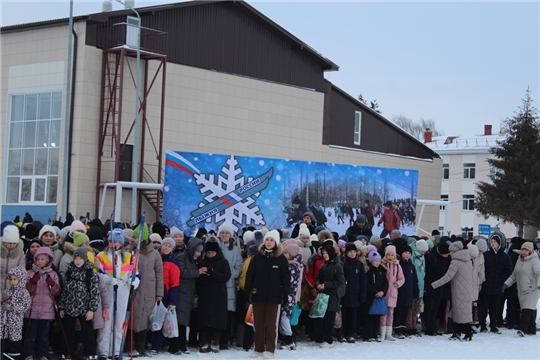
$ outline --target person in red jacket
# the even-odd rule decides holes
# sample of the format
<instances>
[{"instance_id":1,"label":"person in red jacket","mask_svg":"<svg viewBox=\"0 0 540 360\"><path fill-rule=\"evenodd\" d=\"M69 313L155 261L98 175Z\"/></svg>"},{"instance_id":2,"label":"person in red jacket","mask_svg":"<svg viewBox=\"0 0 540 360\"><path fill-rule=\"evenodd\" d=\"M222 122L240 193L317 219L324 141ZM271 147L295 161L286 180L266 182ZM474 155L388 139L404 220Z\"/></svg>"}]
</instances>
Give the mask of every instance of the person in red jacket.
<instances>
[{"instance_id":1,"label":"person in red jacket","mask_svg":"<svg viewBox=\"0 0 540 360\"><path fill-rule=\"evenodd\" d=\"M384 238L393 230L398 230L401 224L401 220L399 215L397 211L393 208L391 200L384 203L384 212L380 218L378 222L378 226L383 225L383 229L380 235L380 238Z\"/></svg>"}]
</instances>

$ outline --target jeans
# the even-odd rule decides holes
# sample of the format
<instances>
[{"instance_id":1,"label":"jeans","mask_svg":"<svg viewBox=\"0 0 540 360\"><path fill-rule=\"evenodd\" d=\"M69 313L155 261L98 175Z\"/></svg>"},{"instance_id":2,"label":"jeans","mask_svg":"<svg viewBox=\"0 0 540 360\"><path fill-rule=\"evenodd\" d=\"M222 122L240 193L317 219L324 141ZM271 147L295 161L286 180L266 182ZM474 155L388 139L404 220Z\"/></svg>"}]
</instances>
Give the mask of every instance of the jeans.
<instances>
[{"instance_id":1,"label":"jeans","mask_svg":"<svg viewBox=\"0 0 540 360\"><path fill-rule=\"evenodd\" d=\"M49 326L50 320L28 319L28 326L26 335L24 340L24 344L23 355L22 359L25 359L31 356L37 358L44 357L48 356L48 347L49 349L48 336Z\"/></svg>"}]
</instances>

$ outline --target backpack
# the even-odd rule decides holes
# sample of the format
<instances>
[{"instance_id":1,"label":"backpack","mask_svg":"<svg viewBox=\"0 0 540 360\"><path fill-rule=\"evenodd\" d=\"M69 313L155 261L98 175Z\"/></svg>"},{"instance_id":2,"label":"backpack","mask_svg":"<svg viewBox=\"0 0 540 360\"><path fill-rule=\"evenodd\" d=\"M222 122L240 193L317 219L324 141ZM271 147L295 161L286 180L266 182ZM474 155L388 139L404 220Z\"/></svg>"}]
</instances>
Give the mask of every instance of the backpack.
<instances>
[{"instance_id":1,"label":"backpack","mask_svg":"<svg viewBox=\"0 0 540 360\"><path fill-rule=\"evenodd\" d=\"M89 295L91 292L91 282L93 270L94 269L90 268L86 270L85 279L85 281L88 293ZM66 282L69 282L71 279L72 274L72 270L73 269L69 268L66 273Z\"/></svg>"}]
</instances>

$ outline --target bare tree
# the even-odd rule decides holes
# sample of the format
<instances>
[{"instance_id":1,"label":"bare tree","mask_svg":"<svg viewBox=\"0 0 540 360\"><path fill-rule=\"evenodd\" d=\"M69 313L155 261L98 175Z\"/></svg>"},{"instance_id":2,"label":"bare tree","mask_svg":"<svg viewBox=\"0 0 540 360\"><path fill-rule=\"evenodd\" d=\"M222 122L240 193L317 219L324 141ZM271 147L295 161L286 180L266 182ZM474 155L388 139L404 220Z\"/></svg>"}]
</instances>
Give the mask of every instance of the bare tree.
<instances>
[{"instance_id":1,"label":"bare tree","mask_svg":"<svg viewBox=\"0 0 540 360\"><path fill-rule=\"evenodd\" d=\"M393 116L392 121L408 133L414 137L421 141L423 140L424 132L428 130L432 132L433 136L441 136L445 133L437 129L436 130L436 125L434 120L421 118L417 121L416 121L401 114L397 116Z\"/></svg>"}]
</instances>

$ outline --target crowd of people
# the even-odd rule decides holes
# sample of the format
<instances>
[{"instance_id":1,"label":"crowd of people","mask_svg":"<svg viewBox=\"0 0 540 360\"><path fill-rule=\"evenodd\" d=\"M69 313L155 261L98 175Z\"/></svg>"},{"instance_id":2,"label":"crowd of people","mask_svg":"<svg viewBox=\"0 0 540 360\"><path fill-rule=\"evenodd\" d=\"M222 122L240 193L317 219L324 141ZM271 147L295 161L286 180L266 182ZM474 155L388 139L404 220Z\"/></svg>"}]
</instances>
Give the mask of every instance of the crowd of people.
<instances>
[{"instance_id":1,"label":"crowd of people","mask_svg":"<svg viewBox=\"0 0 540 360\"><path fill-rule=\"evenodd\" d=\"M519 336L536 335L537 301L540 293L540 261L536 242L515 237L508 241L503 233L495 232L487 239L466 240L461 237L441 236L435 229L430 237L407 236L389 227L383 238L371 233L372 223L361 213L343 235L318 226L312 212L305 212L290 234L287 229L246 228L238 230L226 220L213 231L202 228L191 238L176 226L170 228L159 222L139 225L132 229L125 223L72 220L44 225L26 214L24 221L2 222L1 241L0 286L2 297L0 329L3 353L12 358L47 360L54 351L65 359L118 359L125 351L131 356L152 356L164 351L177 355L186 354L195 346L200 353L217 353L233 346L252 352L250 357L273 358L277 349L295 350L298 341L322 348L333 347L334 341L348 343L394 341L419 336L439 336L450 334L450 340L472 341L475 332L499 333L502 326L517 330ZM153 329L151 319L156 303L177 314L178 337L165 336L163 330ZM389 217L378 221L395 222ZM502 313L506 302L506 318Z\"/></svg>"}]
</instances>

